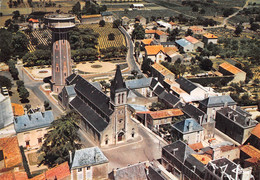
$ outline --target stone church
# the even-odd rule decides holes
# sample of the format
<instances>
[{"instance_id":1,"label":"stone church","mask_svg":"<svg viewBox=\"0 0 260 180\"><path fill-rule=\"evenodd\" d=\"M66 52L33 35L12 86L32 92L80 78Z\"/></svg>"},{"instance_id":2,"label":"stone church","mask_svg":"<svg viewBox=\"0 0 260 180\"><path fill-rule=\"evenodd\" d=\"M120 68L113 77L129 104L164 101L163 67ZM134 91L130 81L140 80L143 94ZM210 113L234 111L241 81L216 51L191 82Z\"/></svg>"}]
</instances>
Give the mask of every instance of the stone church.
<instances>
[{"instance_id":1,"label":"stone church","mask_svg":"<svg viewBox=\"0 0 260 180\"><path fill-rule=\"evenodd\" d=\"M79 75L73 74L66 79L66 86L62 90L62 91L59 95L59 102L64 108L68 107L76 111L82 118L80 122L80 128L85 131L88 136L98 145L102 147L107 145L116 144L132 139L138 136L137 131L137 125L131 120L130 116L130 112L127 104L127 100L128 90L123 79L119 66L117 66L115 77L111 83L111 89L110 98L103 93L100 88L93 83L91 83L86 80Z\"/></svg>"}]
</instances>

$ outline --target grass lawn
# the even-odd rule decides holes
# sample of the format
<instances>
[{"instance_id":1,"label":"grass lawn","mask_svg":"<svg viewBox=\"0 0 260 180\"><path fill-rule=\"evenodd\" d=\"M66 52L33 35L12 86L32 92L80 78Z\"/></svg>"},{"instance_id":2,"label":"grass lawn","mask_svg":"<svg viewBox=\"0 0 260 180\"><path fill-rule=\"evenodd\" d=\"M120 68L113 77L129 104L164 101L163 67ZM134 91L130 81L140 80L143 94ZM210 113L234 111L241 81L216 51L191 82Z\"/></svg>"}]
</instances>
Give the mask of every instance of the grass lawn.
<instances>
[{"instance_id":1,"label":"grass lawn","mask_svg":"<svg viewBox=\"0 0 260 180\"><path fill-rule=\"evenodd\" d=\"M119 47L123 45L126 46L126 44L124 36L120 31L118 28L114 28L112 27L112 23L105 23L107 24L103 27L100 27L99 24L82 24L77 27L82 28L89 28L95 30L93 31L99 34L98 43L98 47L96 48L101 49L111 47ZM108 40L108 36L111 32L112 33L115 35L115 40Z\"/></svg>"}]
</instances>

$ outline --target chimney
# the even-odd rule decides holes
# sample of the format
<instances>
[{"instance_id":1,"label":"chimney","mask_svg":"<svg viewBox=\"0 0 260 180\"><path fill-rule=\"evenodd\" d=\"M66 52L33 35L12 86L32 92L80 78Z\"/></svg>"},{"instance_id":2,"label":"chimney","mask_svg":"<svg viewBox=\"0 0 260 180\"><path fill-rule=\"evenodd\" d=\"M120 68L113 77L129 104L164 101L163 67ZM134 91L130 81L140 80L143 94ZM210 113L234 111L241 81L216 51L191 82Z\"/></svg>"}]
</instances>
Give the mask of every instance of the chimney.
<instances>
[{"instance_id":1,"label":"chimney","mask_svg":"<svg viewBox=\"0 0 260 180\"><path fill-rule=\"evenodd\" d=\"M226 101L224 104L224 107L227 107L228 105L228 103Z\"/></svg>"},{"instance_id":2,"label":"chimney","mask_svg":"<svg viewBox=\"0 0 260 180\"><path fill-rule=\"evenodd\" d=\"M201 114L199 117L199 121L200 125L202 125L203 117Z\"/></svg>"},{"instance_id":3,"label":"chimney","mask_svg":"<svg viewBox=\"0 0 260 180\"><path fill-rule=\"evenodd\" d=\"M114 168L113 172L114 180L115 178L117 173L117 169L119 168L115 169Z\"/></svg>"},{"instance_id":4,"label":"chimney","mask_svg":"<svg viewBox=\"0 0 260 180\"><path fill-rule=\"evenodd\" d=\"M230 120L232 112L233 111L229 111L228 113L228 117Z\"/></svg>"},{"instance_id":5,"label":"chimney","mask_svg":"<svg viewBox=\"0 0 260 180\"><path fill-rule=\"evenodd\" d=\"M73 152L69 151L69 159L70 157L69 162L71 166L72 163L72 153Z\"/></svg>"},{"instance_id":6,"label":"chimney","mask_svg":"<svg viewBox=\"0 0 260 180\"><path fill-rule=\"evenodd\" d=\"M235 123L236 121L237 116L238 118L238 114L234 114L236 115L233 115L233 119Z\"/></svg>"},{"instance_id":7,"label":"chimney","mask_svg":"<svg viewBox=\"0 0 260 180\"><path fill-rule=\"evenodd\" d=\"M189 122L188 127L188 131L190 131L190 133L193 129L193 122Z\"/></svg>"},{"instance_id":8,"label":"chimney","mask_svg":"<svg viewBox=\"0 0 260 180\"><path fill-rule=\"evenodd\" d=\"M178 151L178 148L176 148L172 150L173 155L175 156L175 152Z\"/></svg>"}]
</instances>

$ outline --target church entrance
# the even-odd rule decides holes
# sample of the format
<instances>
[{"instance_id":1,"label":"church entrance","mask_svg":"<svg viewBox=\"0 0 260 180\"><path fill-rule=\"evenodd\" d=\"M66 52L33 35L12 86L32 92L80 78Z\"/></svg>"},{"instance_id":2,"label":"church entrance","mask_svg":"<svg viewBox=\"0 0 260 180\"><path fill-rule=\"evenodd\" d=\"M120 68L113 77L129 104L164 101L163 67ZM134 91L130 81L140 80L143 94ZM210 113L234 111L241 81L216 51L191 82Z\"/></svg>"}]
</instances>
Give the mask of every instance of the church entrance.
<instances>
[{"instance_id":1,"label":"church entrance","mask_svg":"<svg viewBox=\"0 0 260 180\"><path fill-rule=\"evenodd\" d=\"M118 142L122 141L123 139L124 133L122 132L121 131L118 135Z\"/></svg>"}]
</instances>

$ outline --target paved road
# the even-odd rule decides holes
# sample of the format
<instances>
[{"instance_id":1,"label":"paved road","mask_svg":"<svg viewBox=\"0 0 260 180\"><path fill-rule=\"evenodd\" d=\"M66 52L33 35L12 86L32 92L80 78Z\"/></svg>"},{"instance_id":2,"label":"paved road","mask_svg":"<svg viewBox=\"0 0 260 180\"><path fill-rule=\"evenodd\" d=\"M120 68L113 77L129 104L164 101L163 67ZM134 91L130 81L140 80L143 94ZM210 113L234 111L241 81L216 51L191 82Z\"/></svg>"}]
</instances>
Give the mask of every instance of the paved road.
<instances>
[{"instance_id":1,"label":"paved road","mask_svg":"<svg viewBox=\"0 0 260 180\"><path fill-rule=\"evenodd\" d=\"M52 108L55 119L63 114L63 113L60 109L57 104L48 99L48 97L38 88L44 83L40 81L33 81L27 74L22 71L22 66L20 65L18 65L17 68L19 72L19 76L20 80L23 80L25 84L25 87L31 90L31 91L35 96L36 97L43 103L45 101L49 101L50 103L50 105Z\"/></svg>"},{"instance_id":2,"label":"paved road","mask_svg":"<svg viewBox=\"0 0 260 180\"><path fill-rule=\"evenodd\" d=\"M138 74L142 74L141 70L140 69L135 60L134 55L134 46L130 36L127 32L123 27L119 27L119 28L124 35L125 37L128 49L128 51L126 59L128 63L130 70L130 71L134 70L138 71Z\"/></svg>"}]
</instances>

